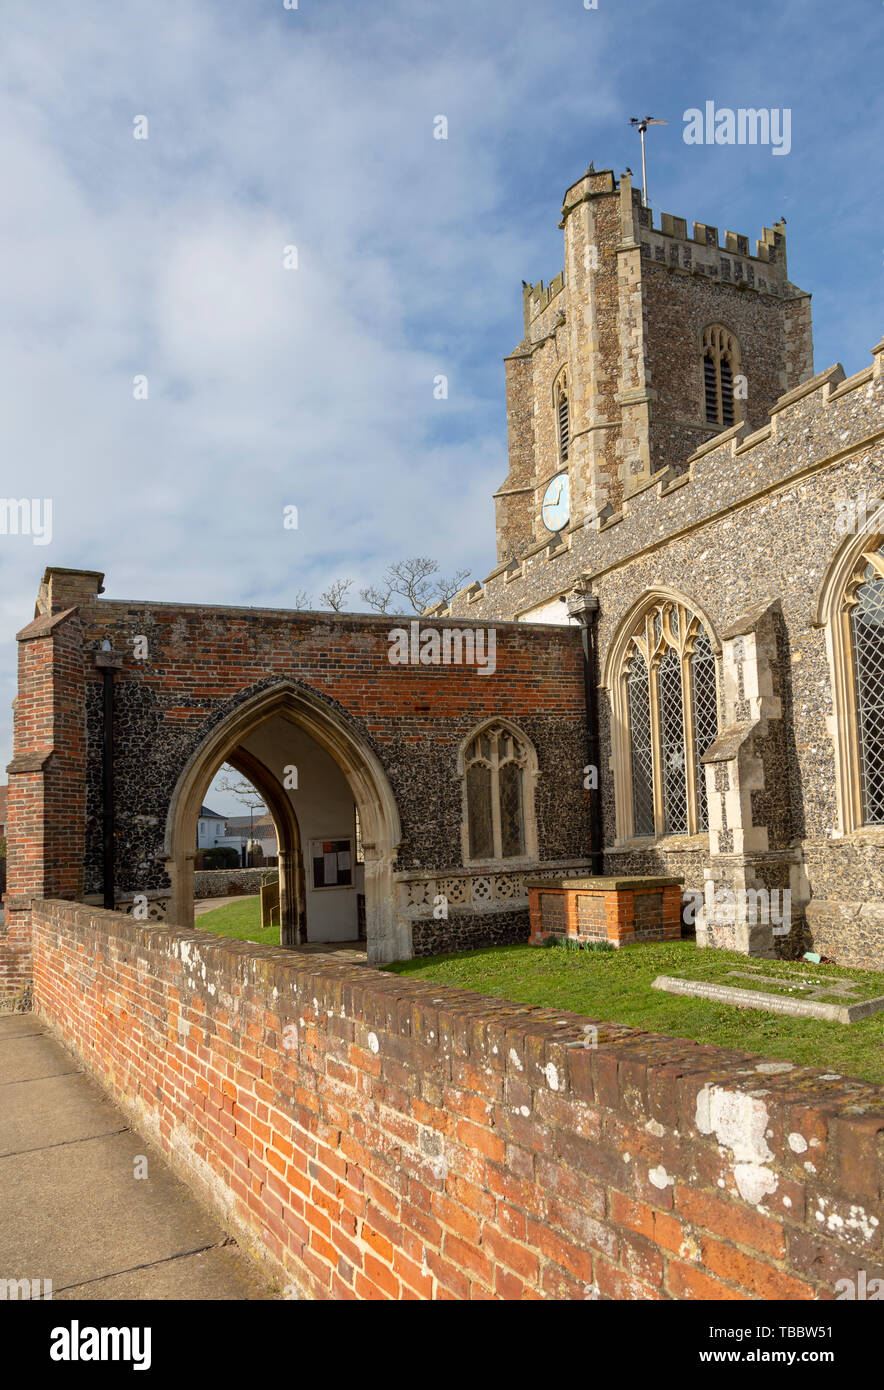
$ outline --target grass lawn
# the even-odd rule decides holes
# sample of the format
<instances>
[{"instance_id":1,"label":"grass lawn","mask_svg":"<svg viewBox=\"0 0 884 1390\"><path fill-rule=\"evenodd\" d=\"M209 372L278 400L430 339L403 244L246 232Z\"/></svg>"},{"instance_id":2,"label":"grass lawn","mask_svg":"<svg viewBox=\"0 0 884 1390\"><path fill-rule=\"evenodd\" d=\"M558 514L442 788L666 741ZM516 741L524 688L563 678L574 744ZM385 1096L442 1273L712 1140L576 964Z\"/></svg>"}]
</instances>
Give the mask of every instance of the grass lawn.
<instances>
[{"instance_id":1,"label":"grass lawn","mask_svg":"<svg viewBox=\"0 0 884 1390\"><path fill-rule=\"evenodd\" d=\"M610 952L517 946L499 947L395 963L387 968L395 973L469 989L521 1003L572 1011L591 1018L808 1065L884 1084L884 1013L847 1025L815 1019L802 1019L651 990L651 982L659 973L723 982L729 970L748 968L745 955L717 950L699 950L691 940L674 943L634 946ZM836 967L763 960L762 971L776 977L852 978L884 995L884 974Z\"/></svg>"},{"instance_id":2,"label":"grass lawn","mask_svg":"<svg viewBox=\"0 0 884 1390\"><path fill-rule=\"evenodd\" d=\"M279 925L261 929L260 895L250 895L195 917L195 927L218 935L270 945L280 945L280 930Z\"/></svg>"}]
</instances>

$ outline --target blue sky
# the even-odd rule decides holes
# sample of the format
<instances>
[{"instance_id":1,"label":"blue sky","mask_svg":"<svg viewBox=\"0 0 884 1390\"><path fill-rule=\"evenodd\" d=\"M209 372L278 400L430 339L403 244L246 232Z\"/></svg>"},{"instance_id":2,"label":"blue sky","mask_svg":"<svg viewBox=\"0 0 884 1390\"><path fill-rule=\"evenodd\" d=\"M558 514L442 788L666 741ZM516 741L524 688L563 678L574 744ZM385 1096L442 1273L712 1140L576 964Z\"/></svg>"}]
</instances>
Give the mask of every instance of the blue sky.
<instances>
[{"instance_id":1,"label":"blue sky","mask_svg":"<svg viewBox=\"0 0 884 1390\"><path fill-rule=\"evenodd\" d=\"M0 363L4 496L53 498L53 543L0 536L0 699L14 698L14 632L27 621L46 564L105 570L107 597L288 606L299 589L317 596L333 577L352 577L354 595L393 559L420 552L481 578L494 563L492 492L507 472L502 358L522 337L520 280L550 279L562 268L561 195L587 166L641 169L629 116L651 114L670 120L648 136L652 207L755 237L779 215L788 218L790 278L813 294L817 367L863 368L883 330L884 243L880 145L884 6L872 0L733 6L572 0L300 0L297 11L261 0L155 0L151 5L6 1L0 23L0 140L4 195L0 209ZM713 99L718 107L790 107L793 149L783 158L762 147L686 146L683 111ZM284 506L298 506L299 530L282 528ZM148 376L148 400L133 400L133 377ZM433 399L433 378L448 375L449 399ZM298 246L298 270L283 269L284 246ZM137 115L149 117L149 139L132 138ZM434 117L447 116L448 140L433 139Z\"/></svg>"}]
</instances>

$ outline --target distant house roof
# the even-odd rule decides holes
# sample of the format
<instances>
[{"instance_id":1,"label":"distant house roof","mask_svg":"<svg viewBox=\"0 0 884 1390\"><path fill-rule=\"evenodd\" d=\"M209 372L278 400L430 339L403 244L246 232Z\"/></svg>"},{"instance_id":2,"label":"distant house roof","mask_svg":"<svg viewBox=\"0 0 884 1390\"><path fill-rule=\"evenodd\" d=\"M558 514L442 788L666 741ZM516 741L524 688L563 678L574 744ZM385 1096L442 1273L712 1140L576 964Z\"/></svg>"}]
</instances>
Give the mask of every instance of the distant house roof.
<instances>
[{"instance_id":1,"label":"distant house roof","mask_svg":"<svg viewBox=\"0 0 884 1390\"><path fill-rule=\"evenodd\" d=\"M212 819L221 821L225 820L225 816L223 814L215 812L203 804L200 809L199 818L202 819Z\"/></svg>"},{"instance_id":2,"label":"distant house roof","mask_svg":"<svg viewBox=\"0 0 884 1390\"><path fill-rule=\"evenodd\" d=\"M0 786L0 823L6 824L7 810L7 805L8 785Z\"/></svg>"},{"instance_id":3,"label":"distant house roof","mask_svg":"<svg viewBox=\"0 0 884 1390\"><path fill-rule=\"evenodd\" d=\"M228 817L226 821L226 830L228 834L233 835L251 832L254 838L263 839L275 839L275 829L271 818L265 814L261 818L252 820L249 816L239 817Z\"/></svg>"}]
</instances>

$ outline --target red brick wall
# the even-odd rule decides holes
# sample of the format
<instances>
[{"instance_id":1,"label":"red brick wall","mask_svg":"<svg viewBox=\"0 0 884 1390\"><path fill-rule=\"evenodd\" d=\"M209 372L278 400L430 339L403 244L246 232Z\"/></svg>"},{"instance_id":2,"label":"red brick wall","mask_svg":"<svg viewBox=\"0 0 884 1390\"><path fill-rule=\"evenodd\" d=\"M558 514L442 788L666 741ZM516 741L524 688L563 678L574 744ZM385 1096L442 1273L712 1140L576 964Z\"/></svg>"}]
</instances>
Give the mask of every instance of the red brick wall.
<instances>
[{"instance_id":1,"label":"red brick wall","mask_svg":"<svg viewBox=\"0 0 884 1390\"><path fill-rule=\"evenodd\" d=\"M30 980L29 903L33 897L80 898L102 894L102 677L94 655L104 641L121 661L114 692L116 888L120 893L167 891L165 826L175 785L187 761L217 724L268 685L287 681L324 701L376 752L391 786L402 830L396 869L453 868L461 863L461 785L456 774L457 748L470 729L486 718L503 715L519 723L536 748L540 767L535 803L540 861L582 859L588 842L588 798L581 787L586 735L581 646L577 630L496 623L495 670L484 677L469 665L390 665L390 629L409 624L406 618L111 602L96 596L96 576L51 570L53 593L41 615L19 632L19 679L8 817L9 868L5 926L0 926L0 1008L26 1007ZM420 630L470 627L467 623L420 619ZM133 638L147 637L147 659L136 658Z\"/></svg>"},{"instance_id":2,"label":"red brick wall","mask_svg":"<svg viewBox=\"0 0 884 1390\"><path fill-rule=\"evenodd\" d=\"M35 908L35 1008L255 1253L307 1294L323 1298L583 1299L592 1297L636 1299L832 1299L838 1278L881 1277L884 1091L867 1083L826 1079L811 1068L759 1071L759 1058L600 1024L596 1049L584 1047L586 1019L282 951L171 929L67 903L49 902Z\"/></svg>"},{"instance_id":3,"label":"red brick wall","mask_svg":"<svg viewBox=\"0 0 884 1390\"><path fill-rule=\"evenodd\" d=\"M496 624L496 670L484 678L468 665L390 665L390 629L409 625L407 619L361 615L324 615L98 601L80 607L87 701L92 717L88 763L93 791L85 858L85 893L101 890L100 779L94 774L100 761L100 676L90 654L105 639L124 661L115 681L116 830L120 846L117 887L124 891L146 891L167 886L162 862L165 821L174 786L186 761L217 722L269 684L289 680L326 700L378 754L390 782L403 827L399 868L451 867L460 863L461 790L455 771L456 749L469 730L485 718L503 715L518 723L535 743L541 767L537 796L539 858L560 860L584 853L587 841L586 800L578 774L585 747L585 714L580 635L573 628L541 629L521 624ZM135 658L132 638L147 637L148 659ZM420 628L456 628L465 624L422 619ZM562 777L563 758L574 774ZM54 888L43 896L68 896Z\"/></svg>"},{"instance_id":4,"label":"red brick wall","mask_svg":"<svg viewBox=\"0 0 884 1390\"><path fill-rule=\"evenodd\" d=\"M82 895L86 792L85 685L81 622L75 610L64 614L37 619L19 634L19 687L15 706L13 762L9 765L8 866L4 927L0 927L0 1000L6 1008L26 1003L31 974L29 904L37 896L76 897Z\"/></svg>"}]
</instances>

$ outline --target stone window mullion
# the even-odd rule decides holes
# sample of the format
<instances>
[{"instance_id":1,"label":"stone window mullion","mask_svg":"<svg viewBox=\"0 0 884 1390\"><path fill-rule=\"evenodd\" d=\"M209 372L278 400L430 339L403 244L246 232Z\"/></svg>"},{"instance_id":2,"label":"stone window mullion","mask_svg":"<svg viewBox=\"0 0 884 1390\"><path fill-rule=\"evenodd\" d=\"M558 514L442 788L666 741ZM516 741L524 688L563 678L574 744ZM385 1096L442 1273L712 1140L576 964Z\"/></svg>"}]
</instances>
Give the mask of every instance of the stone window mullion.
<instances>
[{"instance_id":1,"label":"stone window mullion","mask_svg":"<svg viewBox=\"0 0 884 1390\"><path fill-rule=\"evenodd\" d=\"M628 755L620 772L615 766L615 794L624 804L617 808L618 833L622 838L675 835L695 835L707 831L705 773L699 759L718 735L719 721L716 665L709 639L699 619L681 604L662 601L645 613L621 658L618 701L621 723L615 746L623 748Z\"/></svg>"},{"instance_id":2,"label":"stone window mullion","mask_svg":"<svg viewBox=\"0 0 884 1390\"><path fill-rule=\"evenodd\" d=\"M499 770L500 766L499 753L499 741L498 736L494 734L491 761L492 821L494 852L496 858L502 858L502 833L501 826Z\"/></svg>"},{"instance_id":3,"label":"stone window mullion","mask_svg":"<svg viewBox=\"0 0 884 1390\"><path fill-rule=\"evenodd\" d=\"M845 744L848 754L848 786L850 823L846 828L853 829L863 824L863 813L856 690L854 677L855 665L855 656L849 606L845 606L838 618L841 626L842 650L847 654L846 669L841 673L843 680L845 721L847 726Z\"/></svg>"},{"instance_id":4,"label":"stone window mullion","mask_svg":"<svg viewBox=\"0 0 884 1390\"><path fill-rule=\"evenodd\" d=\"M698 804L694 750L695 745L693 694L690 667L690 659L683 650L680 657L682 692L683 729L687 807L687 830L689 835L698 834Z\"/></svg>"},{"instance_id":5,"label":"stone window mullion","mask_svg":"<svg viewBox=\"0 0 884 1390\"><path fill-rule=\"evenodd\" d=\"M651 743L653 774L653 789L655 834L658 838L665 834L664 775L662 761L662 742L660 720L659 687L658 677L660 658L655 655L648 667Z\"/></svg>"}]
</instances>

